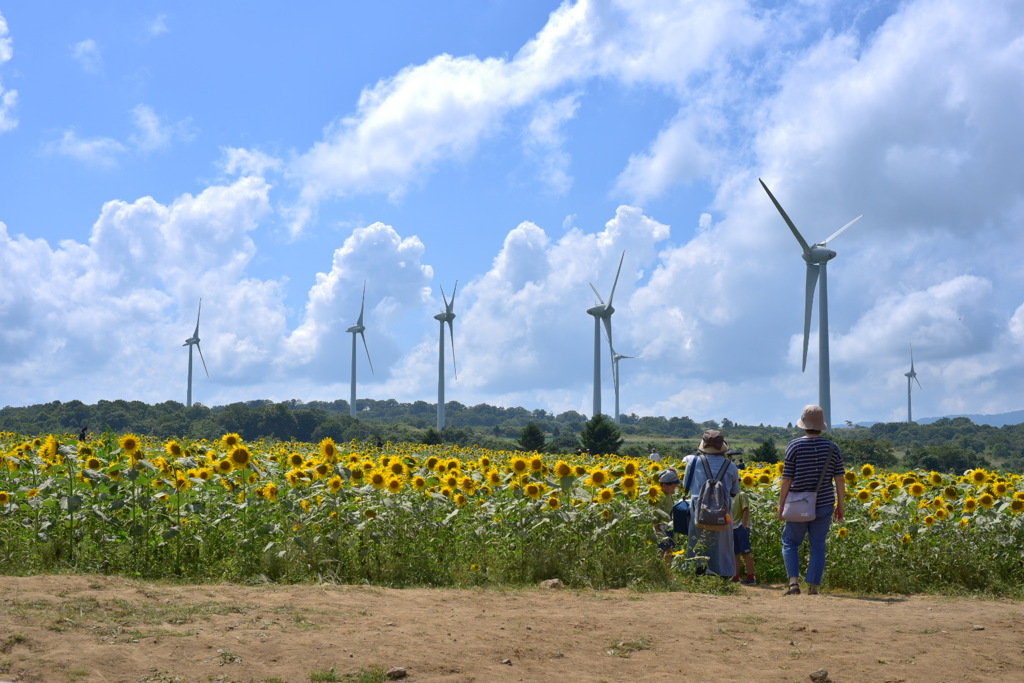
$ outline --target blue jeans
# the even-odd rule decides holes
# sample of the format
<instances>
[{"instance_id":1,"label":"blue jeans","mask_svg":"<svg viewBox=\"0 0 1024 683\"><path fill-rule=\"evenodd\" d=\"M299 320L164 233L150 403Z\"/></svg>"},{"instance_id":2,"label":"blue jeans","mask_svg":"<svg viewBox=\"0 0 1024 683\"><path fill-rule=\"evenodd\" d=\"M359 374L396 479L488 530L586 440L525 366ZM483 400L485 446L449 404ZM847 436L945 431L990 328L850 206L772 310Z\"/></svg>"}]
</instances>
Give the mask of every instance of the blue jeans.
<instances>
[{"instance_id":1,"label":"blue jeans","mask_svg":"<svg viewBox=\"0 0 1024 683\"><path fill-rule=\"evenodd\" d=\"M809 584L820 585L824 573L826 554L826 541L832 519L833 505L816 507L816 518L809 522L786 522L782 534L782 554L788 577L800 577L800 556L799 552L805 536L809 536L809 560L805 580Z\"/></svg>"}]
</instances>

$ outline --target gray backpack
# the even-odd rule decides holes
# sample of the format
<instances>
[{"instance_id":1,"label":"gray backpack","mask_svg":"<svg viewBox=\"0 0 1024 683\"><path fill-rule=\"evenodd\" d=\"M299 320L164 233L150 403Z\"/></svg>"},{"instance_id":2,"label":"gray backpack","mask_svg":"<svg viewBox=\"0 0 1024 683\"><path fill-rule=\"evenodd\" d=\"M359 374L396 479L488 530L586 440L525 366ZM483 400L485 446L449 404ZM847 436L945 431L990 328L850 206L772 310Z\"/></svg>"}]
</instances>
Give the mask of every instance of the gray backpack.
<instances>
[{"instance_id":1,"label":"gray backpack","mask_svg":"<svg viewBox=\"0 0 1024 683\"><path fill-rule=\"evenodd\" d=\"M730 527L731 520L731 497L722 480L723 475L730 463L727 459L722 464L716 476L712 477L711 469L706 455L702 453L700 457L707 478L699 490L694 508L692 512L695 526L700 529L715 531L722 531Z\"/></svg>"}]
</instances>

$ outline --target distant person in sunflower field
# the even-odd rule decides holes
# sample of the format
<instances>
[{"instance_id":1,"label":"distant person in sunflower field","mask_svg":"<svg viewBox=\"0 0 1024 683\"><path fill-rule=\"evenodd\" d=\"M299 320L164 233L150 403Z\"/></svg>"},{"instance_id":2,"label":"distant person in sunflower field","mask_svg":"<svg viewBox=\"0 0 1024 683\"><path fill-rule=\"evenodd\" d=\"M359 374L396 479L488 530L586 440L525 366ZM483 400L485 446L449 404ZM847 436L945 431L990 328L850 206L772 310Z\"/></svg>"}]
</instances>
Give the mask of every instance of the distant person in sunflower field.
<instances>
[{"instance_id":1,"label":"distant person in sunflower field","mask_svg":"<svg viewBox=\"0 0 1024 683\"><path fill-rule=\"evenodd\" d=\"M735 561L731 520L731 501L739 492L739 480L737 468L725 455L728 445L720 431L712 429L704 432L698 450L687 466L683 483L689 497L690 516L688 528L688 540L687 557L707 557L706 562L700 562L695 569L702 574L715 574L728 579L735 575ZM720 530L711 530L697 527L701 512L698 498L705 482L716 478L721 481L729 498L725 502L729 511L727 522Z\"/></svg>"},{"instance_id":2,"label":"distant person in sunflower field","mask_svg":"<svg viewBox=\"0 0 1024 683\"><path fill-rule=\"evenodd\" d=\"M809 521L785 521L782 537L782 554L789 581L785 595L800 595L800 548L805 537L809 537L809 559L805 579L810 596L818 594L825 567L827 535L832 521L842 522L844 517L845 469L841 451L836 443L821 436L827 428L822 408L817 405L807 405L796 425L805 431L805 436L791 440L787 447L781 479L778 518L782 520L787 499L791 493L816 492L814 518Z\"/></svg>"},{"instance_id":3,"label":"distant person in sunflower field","mask_svg":"<svg viewBox=\"0 0 1024 683\"><path fill-rule=\"evenodd\" d=\"M659 454L654 446L652 446L649 455L649 459L654 462L660 462L662 456Z\"/></svg>"}]
</instances>

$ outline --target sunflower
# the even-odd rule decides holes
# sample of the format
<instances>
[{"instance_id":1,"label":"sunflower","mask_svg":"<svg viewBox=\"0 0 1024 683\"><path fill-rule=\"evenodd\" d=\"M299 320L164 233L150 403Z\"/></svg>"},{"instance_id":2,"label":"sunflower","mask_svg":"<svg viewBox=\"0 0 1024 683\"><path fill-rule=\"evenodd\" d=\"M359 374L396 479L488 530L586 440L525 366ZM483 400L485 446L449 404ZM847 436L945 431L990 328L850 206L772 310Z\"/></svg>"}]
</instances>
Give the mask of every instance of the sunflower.
<instances>
[{"instance_id":1,"label":"sunflower","mask_svg":"<svg viewBox=\"0 0 1024 683\"><path fill-rule=\"evenodd\" d=\"M936 520L936 517L932 515L927 515L922 520L925 525L926 526L930 527L934 525Z\"/></svg>"},{"instance_id":2,"label":"sunflower","mask_svg":"<svg viewBox=\"0 0 1024 683\"><path fill-rule=\"evenodd\" d=\"M537 483L531 482L524 486L523 490L525 495L531 499L538 500L540 496L542 491L540 486Z\"/></svg>"},{"instance_id":3,"label":"sunflower","mask_svg":"<svg viewBox=\"0 0 1024 683\"><path fill-rule=\"evenodd\" d=\"M986 492L978 498L978 502L982 507L986 509L990 509L994 505L995 501L995 497L990 493Z\"/></svg>"},{"instance_id":4,"label":"sunflower","mask_svg":"<svg viewBox=\"0 0 1024 683\"><path fill-rule=\"evenodd\" d=\"M5 491L0 491L0 505L5 505L9 503L11 499L11 497L9 493Z\"/></svg>"},{"instance_id":5,"label":"sunflower","mask_svg":"<svg viewBox=\"0 0 1024 683\"><path fill-rule=\"evenodd\" d=\"M949 511L944 507L936 509L935 514L935 518L940 521L947 519L949 515Z\"/></svg>"},{"instance_id":6,"label":"sunflower","mask_svg":"<svg viewBox=\"0 0 1024 683\"><path fill-rule=\"evenodd\" d=\"M138 437L132 434L128 434L123 436L119 439L119 443L124 453L131 454L137 452L141 445Z\"/></svg>"},{"instance_id":7,"label":"sunflower","mask_svg":"<svg viewBox=\"0 0 1024 683\"><path fill-rule=\"evenodd\" d=\"M422 491L426 488L427 484L426 479L422 476L415 476L412 481L411 485L414 491Z\"/></svg>"},{"instance_id":8,"label":"sunflower","mask_svg":"<svg viewBox=\"0 0 1024 683\"><path fill-rule=\"evenodd\" d=\"M166 453L171 457L176 459L182 457L183 453L183 450L180 444L176 441L173 440L166 443L164 448Z\"/></svg>"},{"instance_id":9,"label":"sunflower","mask_svg":"<svg viewBox=\"0 0 1024 683\"><path fill-rule=\"evenodd\" d=\"M490 468L492 463L491 458L485 455L480 457L478 463L480 468L485 470Z\"/></svg>"},{"instance_id":10,"label":"sunflower","mask_svg":"<svg viewBox=\"0 0 1024 683\"><path fill-rule=\"evenodd\" d=\"M465 506L468 502L467 498L464 494L460 493L455 495L454 500L455 504L460 507Z\"/></svg>"},{"instance_id":11,"label":"sunflower","mask_svg":"<svg viewBox=\"0 0 1024 683\"><path fill-rule=\"evenodd\" d=\"M993 487L993 493L997 496L1002 497L1007 493L1008 489L1007 483L1001 481L996 483Z\"/></svg>"},{"instance_id":12,"label":"sunflower","mask_svg":"<svg viewBox=\"0 0 1024 683\"><path fill-rule=\"evenodd\" d=\"M637 462L633 460L628 460L625 464L623 468L623 473L628 476L636 476L638 473L640 468Z\"/></svg>"},{"instance_id":13,"label":"sunflower","mask_svg":"<svg viewBox=\"0 0 1024 683\"><path fill-rule=\"evenodd\" d=\"M350 476L352 481L357 484L362 482L364 470L360 468L356 468L351 470Z\"/></svg>"},{"instance_id":14,"label":"sunflower","mask_svg":"<svg viewBox=\"0 0 1024 683\"><path fill-rule=\"evenodd\" d=\"M962 517L959 523L959 525L962 529L966 529L969 524L969 519L966 517Z\"/></svg>"},{"instance_id":15,"label":"sunflower","mask_svg":"<svg viewBox=\"0 0 1024 683\"><path fill-rule=\"evenodd\" d=\"M459 481L459 477L454 474L450 474L442 480L446 487L454 490L454 489L458 487Z\"/></svg>"},{"instance_id":16,"label":"sunflower","mask_svg":"<svg viewBox=\"0 0 1024 683\"><path fill-rule=\"evenodd\" d=\"M865 478L872 478L875 474L875 470L872 464L864 464L861 469L861 476Z\"/></svg>"},{"instance_id":17,"label":"sunflower","mask_svg":"<svg viewBox=\"0 0 1024 683\"><path fill-rule=\"evenodd\" d=\"M288 464L293 468L300 468L304 465L305 459L303 455L297 452L292 452L288 457Z\"/></svg>"},{"instance_id":18,"label":"sunflower","mask_svg":"<svg viewBox=\"0 0 1024 683\"><path fill-rule=\"evenodd\" d=\"M550 509L554 510L558 510L560 506L560 499L556 496L552 496L547 499L547 505Z\"/></svg>"},{"instance_id":19,"label":"sunflower","mask_svg":"<svg viewBox=\"0 0 1024 683\"><path fill-rule=\"evenodd\" d=\"M540 472L544 467L544 463L542 458L538 456L530 458L529 464L530 470L534 472Z\"/></svg>"},{"instance_id":20,"label":"sunflower","mask_svg":"<svg viewBox=\"0 0 1024 683\"><path fill-rule=\"evenodd\" d=\"M1010 504L1010 509L1012 513L1018 514L1024 511L1024 500L1013 499Z\"/></svg>"},{"instance_id":21,"label":"sunflower","mask_svg":"<svg viewBox=\"0 0 1024 683\"><path fill-rule=\"evenodd\" d=\"M602 516L605 521L610 520L612 516L612 512L611 510L606 508L607 509L602 510Z\"/></svg>"},{"instance_id":22,"label":"sunflower","mask_svg":"<svg viewBox=\"0 0 1024 683\"><path fill-rule=\"evenodd\" d=\"M599 468L593 471L585 483L588 485L595 487L602 487L608 482L609 478L608 472Z\"/></svg>"},{"instance_id":23,"label":"sunflower","mask_svg":"<svg viewBox=\"0 0 1024 683\"><path fill-rule=\"evenodd\" d=\"M502 484L502 478L499 472L495 470L491 470L493 471L488 472L487 478L489 483L496 486Z\"/></svg>"},{"instance_id":24,"label":"sunflower","mask_svg":"<svg viewBox=\"0 0 1024 683\"><path fill-rule=\"evenodd\" d=\"M274 482L268 482L263 489L264 493L264 497L271 502L275 502L277 498L278 494L278 488Z\"/></svg>"},{"instance_id":25,"label":"sunflower","mask_svg":"<svg viewBox=\"0 0 1024 683\"><path fill-rule=\"evenodd\" d=\"M581 465L576 465L574 468L575 476L580 477L587 475L587 468Z\"/></svg>"},{"instance_id":26,"label":"sunflower","mask_svg":"<svg viewBox=\"0 0 1024 683\"><path fill-rule=\"evenodd\" d=\"M963 505L964 511L969 513L975 511L978 505L978 501L973 497L969 497L964 500Z\"/></svg>"},{"instance_id":27,"label":"sunflower","mask_svg":"<svg viewBox=\"0 0 1024 683\"><path fill-rule=\"evenodd\" d=\"M848 529L845 527L840 527L837 532L837 536L840 538L846 538L848 535Z\"/></svg>"},{"instance_id":28,"label":"sunflower","mask_svg":"<svg viewBox=\"0 0 1024 683\"><path fill-rule=\"evenodd\" d=\"M378 490L383 488L387 485L387 480L383 472L378 471L374 471L370 476L370 483Z\"/></svg>"},{"instance_id":29,"label":"sunflower","mask_svg":"<svg viewBox=\"0 0 1024 683\"><path fill-rule=\"evenodd\" d=\"M848 471L844 473L844 480L847 485L851 485L855 483L857 479L857 475L852 471Z\"/></svg>"},{"instance_id":30,"label":"sunflower","mask_svg":"<svg viewBox=\"0 0 1024 683\"><path fill-rule=\"evenodd\" d=\"M969 475L970 481L976 485L983 484L987 478L987 474L985 470L979 468L970 471Z\"/></svg>"},{"instance_id":31,"label":"sunflower","mask_svg":"<svg viewBox=\"0 0 1024 683\"><path fill-rule=\"evenodd\" d=\"M770 475L766 473L763 473L759 475L757 480L759 484L769 484L773 481Z\"/></svg>"},{"instance_id":32,"label":"sunflower","mask_svg":"<svg viewBox=\"0 0 1024 683\"><path fill-rule=\"evenodd\" d=\"M225 474L231 471L232 467L231 461L227 459L223 459L218 461L215 465L215 469L221 474Z\"/></svg>"},{"instance_id":33,"label":"sunflower","mask_svg":"<svg viewBox=\"0 0 1024 683\"><path fill-rule=\"evenodd\" d=\"M622 490L631 496L636 494L638 487L638 479L634 476L627 475L622 478L620 482L620 486Z\"/></svg>"},{"instance_id":34,"label":"sunflower","mask_svg":"<svg viewBox=\"0 0 1024 683\"><path fill-rule=\"evenodd\" d=\"M239 434L235 433L230 433L222 436L221 439L222 444L228 449L232 450L241 444L242 440Z\"/></svg>"},{"instance_id":35,"label":"sunflower","mask_svg":"<svg viewBox=\"0 0 1024 683\"><path fill-rule=\"evenodd\" d=\"M392 474L396 476L403 477L407 475L407 469L405 465L400 460L392 461L388 467Z\"/></svg>"},{"instance_id":36,"label":"sunflower","mask_svg":"<svg viewBox=\"0 0 1024 683\"><path fill-rule=\"evenodd\" d=\"M915 497L919 497L923 495L925 491L925 486L916 480L909 484L907 491L910 495Z\"/></svg>"},{"instance_id":37,"label":"sunflower","mask_svg":"<svg viewBox=\"0 0 1024 683\"><path fill-rule=\"evenodd\" d=\"M943 490L943 496L947 499L952 500L956 500L958 496L958 490L955 486L947 485Z\"/></svg>"},{"instance_id":38,"label":"sunflower","mask_svg":"<svg viewBox=\"0 0 1024 683\"><path fill-rule=\"evenodd\" d=\"M86 461L85 465L86 469L93 470L98 470L102 468L102 463L98 458L94 457L89 457Z\"/></svg>"},{"instance_id":39,"label":"sunflower","mask_svg":"<svg viewBox=\"0 0 1024 683\"><path fill-rule=\"evenodd\" d=\"M611 502L614 497L615 493L613 489L607 487L600 490L597 495L597 501L602 504Z\"/></svg>"},{"instance_id":40,"label":"sunflower","mask_svg":"<svg viewBox=\"0 0 1024 683\"><path fill-rule=\"evenodd\" d=\"M436 470L440 461L439 457L434 456L430 456L426 461L425 466L428 470L432 471Z\"/></svg>"},{"instance_id":41,"label":"sunflower","mask_svg":"<svg viewBox=\"0 0 1024 683\"><path fill-rule=\"evenodd\" d=\"M517 474L522 475L527 471L529 467L529 463L525 459L520 457L516 457L511 461L510 469Z\"/></svg>"},{"instance_id":42,"label":"sunflower","mask_svg":"<svg viewBox=\"0 0 1024 683\"><path fill-rule=\"evenodd\" d=\"M756 483L755 477L751 474L748 473L743 475L742 481L742 485L747 488L753 487Z\"/></svg>"},{"instance_id":43,"label":"sunflower","mask_svg":"<svg viewBox=\"0 0 1024 683\"><path fill-rule=\"evenodd\" d=\"M391 477L387 483L387 488L390 493L398 493L403 487L403 480L397 477Z\"/></svg>"},{"instance_id":44,"label":"sunflower","mask_svg":"<svg viewBox=\"0 0 1024 683\"><path fill-rule=\"evenodd\" d=\"M929 475L929 480L933 486L942 486L944 483L944 479L942 474L938 472L932 471Z\"/></svg>"},{"instance_id":45,"label":"sunflower","mask_svg":"<svg viewBox=\"0 0 1024 683\"><path fill-rule=\"evenodd\" d=\"M239 469L246 468L249 464L251 456L247 448L240 446L231 451L230 460L234 468Z\"/></svg>"},{"instance_id":46,"label":"sunflower","mask_svg":"<svg viewBox=\"0 0 1024 683\"><path fill-rule=\"evenodd\" d=\"M319 451L323 458L332 464L337 462L338 456L337 448L333 440L329 437L322 440L319 444Z\"/></svg>"},{"instance_id":47,"label":"sunflower","mask_svg":"<svg viewBox=\"0 0 1024 683\"><path fill-rule=\"evenodd\" d=\"M459 488L466 493L471 495L476 489L477 483L472 477L468 476L463 476L459 481Z\"/></svg>"},{"instance_id":48,"label":"sunflower","mask_svg":"<svg viewBox=\"0 0 1024 683\"><path fill-rule=\"evenodd\" d=\"M912 537L910 533L905 533L902 538L902 542L905 546L906 545L910 544L912 541Z\"/></svg>"},{"instance_id":49,"label":"sunflower","mask_svg":"<svg viewBox=\"0 0 1024 683\"><path fill-rule=\"evenodd\" d=\"M364 516L368 519L375 519L377 515L376 511L372 509L368 509L364 511Z\"/></svg>"},{"instance_id":50,"label":"sunflower","mask_svg":"<svg viewBox=\"0 0 1024 683\"><path fill-rule=\"evenodd\" d=\"M856 497L860 502L866 502L871 499L871 491L865 488L857 490Z\"/></svg>"},{"instance_id":51,"label":"sunflower","mask_svg":"<svg viewBox=\"0 0 1024 683\"><path fill-rule=\"evenodd\" d=\"M573 473L573 468L565 460L559 460L554 467L555 474L560 478L571 476Z\"/></svg>"}]
</instances>

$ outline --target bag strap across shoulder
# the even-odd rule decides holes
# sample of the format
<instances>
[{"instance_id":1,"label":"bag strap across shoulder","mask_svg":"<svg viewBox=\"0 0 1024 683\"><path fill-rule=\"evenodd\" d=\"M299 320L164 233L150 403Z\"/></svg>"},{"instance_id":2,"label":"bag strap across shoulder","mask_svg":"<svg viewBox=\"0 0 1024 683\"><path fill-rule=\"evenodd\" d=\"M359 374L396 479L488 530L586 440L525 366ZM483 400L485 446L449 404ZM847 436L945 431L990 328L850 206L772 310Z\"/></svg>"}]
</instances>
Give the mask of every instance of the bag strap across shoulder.
<instances>
[{"instance_id":1,"label":"bag strap across shoulder","mask_svg":"<svg viewBox=\"0 0 1024 683\"><path fill-rule=\"evenodd\" d=\"M730 461L726 458L716 475L713 477L707 455L701 452L700 457L708 480L721 481L724 473ZM819 489L820 487L820 481L819 483Z\"/></svg>"},{"instance_id":2,"label":"bag strap across shoulder","mask_svg":"<svg viewBox=\"0 0 1024 683\"><path fill-rule=\"evenodd\" d=\"M829 452L820 474L815 492L820 492L822 486L827 472L829 470L833 455L832 448L832 442L830 442Z\"/></svg>"}]
</instances>

